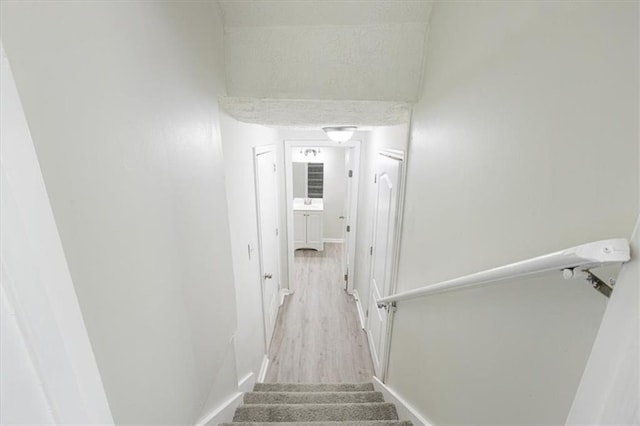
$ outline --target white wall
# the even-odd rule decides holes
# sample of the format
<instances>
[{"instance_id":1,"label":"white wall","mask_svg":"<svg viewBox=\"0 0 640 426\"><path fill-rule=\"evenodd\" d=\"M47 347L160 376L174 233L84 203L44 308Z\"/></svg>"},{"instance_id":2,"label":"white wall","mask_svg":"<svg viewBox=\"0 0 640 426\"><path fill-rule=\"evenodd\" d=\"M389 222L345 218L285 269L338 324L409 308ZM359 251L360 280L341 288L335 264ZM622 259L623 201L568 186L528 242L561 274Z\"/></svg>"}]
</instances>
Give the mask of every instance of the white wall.
<instances>
[{"instance_id":1,"label":"white wall","mask_svg":"<svg viewBox=\"0 0 640 426\"><path fill-rule=\"evenodd\" d=\"M0 288L1 303L0 310L0 331L2 335L2 345L0 345L0 363L3 373L0 377L0 402L4 410L0 413L0 421L4 424L55 424L57 421L55 417L34 361L30 356L28 344L17 320L14 309L4 291L4 282L9 280L3 276L3 284Z\"/></svg>"},{"instance_id":2,"label":"white wall","mask_svg":"<svg viewBox=\"0 0 640 426\"><path fill-rule=\"evenodd\" d=\"M235 337L238 377L241 380L251 373L257 378L265 352L264 332L259 253L255 185L254 176L253 147L264 145L275 145L277 141L277 131L266 127L238 122L223 112L221 119L221 131L223 144L225 179L227 190L230 233L234 275L236 280L237 328ZM280 232L280 244L286 246L285 232ZM279 164L278 176L282 173L283 167ZM282 163L282 156L279 152L278 161Z\"/></svg>"},{"instance_id":3,"label":"white wall","mask_svg":"<svg viewBox=\"0 0 640 426\"><path fill-rule=\"evenodd\" d=\"M376 127L369 132L368 139L362 146L359 195L357 221L358 227L358 234L356 240L356 259L354 281L354 287L358 294L362 308L366 311L369 305L370 277L371 259L369 249L372 243L373 210L375 205L376 193L376 187L374 179L376 159L379 151L386 149L391 149L407 151L409 123L392 126Z\"/></svg>"},{"instance_id":4,"label":"white wall","mask_svg":"<svg viewBox=\"0 0 640 426\"><path fill-rule=\"evenodd\" d=\"M0 46L0 142L0 248L0 372L0 424L114 424L73 285L24 113L4 49Z\"/></svg>"},{"instance_id":5,"label":"white wall","mask_svg":"<svg viewBox=\"0 0 640 426\"><path fill-rule=\"evenodd\" d=\"M2 2L2 39L12 66L81 308L115 423L191 424L237 389L232 340L236 319L232 265L218 121L217 95L224 94L222 26L217 7L212 3L125 2Z\"/></svg>"},{"instance_id":6,"label":"white wall","mask_svg":"<svg viewBox=\"0 0 640 426\"><path fill-rule=\"evenodd\" d=\"M414 109L398 289L405 290L594 240L630 236L638 210L638 4L634 2L444 2L435 4L431 20L423 97ZM557 424L565 421L607 302L583 280L564 281L556 275L441 295L399 305L392 344L388 384L435 423L514 424Z\"/></svg>"}]
</instances>

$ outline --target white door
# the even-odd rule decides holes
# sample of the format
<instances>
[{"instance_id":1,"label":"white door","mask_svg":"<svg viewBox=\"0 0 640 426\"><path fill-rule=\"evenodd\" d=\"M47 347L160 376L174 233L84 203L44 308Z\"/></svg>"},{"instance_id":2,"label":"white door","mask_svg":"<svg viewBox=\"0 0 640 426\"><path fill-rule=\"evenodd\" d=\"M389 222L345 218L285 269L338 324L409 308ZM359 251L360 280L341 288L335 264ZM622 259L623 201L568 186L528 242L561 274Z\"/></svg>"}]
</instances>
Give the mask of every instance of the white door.
<instances>
[{"instance_id":1,"label":"white door","mask_svg":"<svg viewBox=\"0 0 640 426\"><path fill-rule=\"evenodd\" d=\"M275 155L275 147L261 147L255 149L255 167L257 202L257 209L260 241L259 239L263 307L265 330L265 343L268 350L274 328L279 304L279 270L278 216Z\"/></svg>"},{"instance_id":2,"label":"white door","mask_svg":"<svg viewBox=\"0 0 640 426\"><path fill-rule=\"evenodd\" d=\"M344 240L342 258L342 269L345 279L344 285L346 290L350 289L349 282L352 278L352 274L349 273L350 267L349 259L350 255L351 236L354 234L350 232L346 232L347 226L351 226L351 205L353 170L352 164L353 158L353 149L345 149L345 156L346 186L344 208L344 231Z\"/></svg>"},{"instance_id":3,"label":"white door","mask_svg":"<svg viewBox=\"0 0 640 426\"><path fill-rule=\"evenodd\" d=\"M388 311L383 308L379 309L375 301L387 295L392 291L398 220L399 191L402 172L403 156L380 153L376 160L376 173L377 187L373 226L373 247L370 286L370 300L368 324L368 332L375 372L379 378L383 378L386 344Z\"/></svg>"}]
</instances>

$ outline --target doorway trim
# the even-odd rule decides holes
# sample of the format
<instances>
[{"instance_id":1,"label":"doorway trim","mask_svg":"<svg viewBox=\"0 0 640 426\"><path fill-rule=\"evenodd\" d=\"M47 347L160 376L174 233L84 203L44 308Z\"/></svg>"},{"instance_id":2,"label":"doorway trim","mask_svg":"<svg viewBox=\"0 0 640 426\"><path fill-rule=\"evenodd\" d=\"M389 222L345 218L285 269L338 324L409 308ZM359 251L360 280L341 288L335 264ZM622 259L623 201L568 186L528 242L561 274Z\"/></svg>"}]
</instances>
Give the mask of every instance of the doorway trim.
<instances>
[{"instance_id":1,"label":"doorway trim","mask_svg":"<svg viewBox=\"0 0 640 426\"><path fill-rule=\"evenodd\" d=\"M349 250L348 259L352 269L348 278L347 283L346 290L349 295L353 294L355 261L357 228L358 191L360 176L360 164L361 144L361 140L352 140L340 144L326 140L284 140L285 171L286 217L287 237L288 281L290 290L294 277L294 266L293 215L293 195L292 148L297 147L333 147L353 149L354 156L353 163L353 177L351 181L352 190L350 206L348 206L349 212L351 219L350 228L350 232L346 233L345 240L349 239Z\"/></svg>"}]
</instances>

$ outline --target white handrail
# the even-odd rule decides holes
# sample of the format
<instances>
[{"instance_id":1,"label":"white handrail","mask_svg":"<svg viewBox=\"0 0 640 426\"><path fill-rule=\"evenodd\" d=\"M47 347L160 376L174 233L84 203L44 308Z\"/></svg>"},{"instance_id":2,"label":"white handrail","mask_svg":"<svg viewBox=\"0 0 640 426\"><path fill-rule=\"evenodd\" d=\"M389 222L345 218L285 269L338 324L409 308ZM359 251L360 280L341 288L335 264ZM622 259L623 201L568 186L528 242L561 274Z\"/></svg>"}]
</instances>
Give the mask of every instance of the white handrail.
<instances>
[{"instance_id":1,"label":"white handrail","mask_svg":"<svg viewBox=\"0 0 640 426\"><path fill-rule=\"evenodd\" d=\"M381 308L393 303L439 293L482 285L499 281L550 271L561 271L567 269L577 269L581 271L608 264L623 263L630 259L629 242L625 239L608 239L589 243L541 256L495 268L453 279L429 285L416 289L399 293L378 299L376 304Z\"/></svg>"}]
</instances>

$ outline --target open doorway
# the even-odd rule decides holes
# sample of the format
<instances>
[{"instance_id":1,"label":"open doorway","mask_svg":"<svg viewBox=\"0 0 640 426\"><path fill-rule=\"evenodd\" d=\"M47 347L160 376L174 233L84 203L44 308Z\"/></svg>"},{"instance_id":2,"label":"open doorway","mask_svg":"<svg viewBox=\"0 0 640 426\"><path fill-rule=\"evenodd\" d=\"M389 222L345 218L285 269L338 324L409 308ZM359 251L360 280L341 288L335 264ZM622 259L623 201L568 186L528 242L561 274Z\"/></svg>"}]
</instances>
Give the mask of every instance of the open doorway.
<instances>
[{"instance_id":1,"label":"open doorway","mask_svg":"<svg viewBox=\"0 0 640 426\"><path fill-rule=\"evenodd\" d=\"M366 335L361 326L349 283L349 273L355 254L356 216L359 156L360 142L356 141L339 145L328 141L285 141L286 209L287 225L289 289L290 293L278 313L278 321L269 352L269 368L265 376L265 382L317 383L362 382L370 381L374 372Z\"/></svg>"},{"instance_id":2,"label":"open doorway","mask_svg":"<svg viewBox=\"0 0 640 426\"><path fill-rule=\"evenodd\" d=\"M395 286L395 273L401 212L395 209L401 205L403 168L388 171L380 169L380 159L391 154L404 158L408 125L379 127L361 135L361 140L337 144L302 131L282 132L284 189L282 203L283 227L287 230L283 243L283 260L288 259L282 275L287 278L288 296L279 310L277 324L268 354L269 365L264 381L271 382L349 382L368 381L374 374L383 378L388 351L386 330L393 320L377 309L376 300ZM384 265L383 271L371 268L373 263ZM383 223L388 225L377 231Z\"/></svg>"},{"instance_id":3,"label":"open doorway","mask_svg":"<svg viewBox=\"0 0 640 426\"><path fill-rule=\"evenodd\" d=\"M290 287L295 283L295 259L296 253L301 256L308 250L322 252L328 243L333 248L332 252L338 253L341 273L344 280L343 287L349 294L353 293L353 271L355 263L355 250L357 230L356 219L358 196L360 153L360 141L351 141L341 144L328 141L285 141L286 205L288 246L289 278Z\"/></svg>"}]
</instances>

